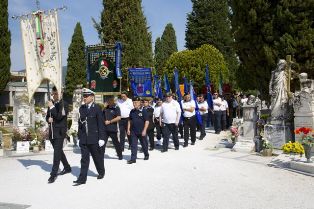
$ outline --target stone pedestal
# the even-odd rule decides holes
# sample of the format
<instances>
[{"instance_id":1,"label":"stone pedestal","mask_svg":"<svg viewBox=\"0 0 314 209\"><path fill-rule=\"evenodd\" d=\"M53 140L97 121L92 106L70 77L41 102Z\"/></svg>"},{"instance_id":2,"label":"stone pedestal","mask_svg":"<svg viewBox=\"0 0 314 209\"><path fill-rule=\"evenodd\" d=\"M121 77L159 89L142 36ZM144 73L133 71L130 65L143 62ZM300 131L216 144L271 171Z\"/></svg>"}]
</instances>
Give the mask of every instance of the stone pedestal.
<instances>
[{"instance_id":1,"label":"stone pedestal","mask_svg":"<svg viewBox=\"0 0 314 209\"><path fill-rule=\"evenodd\" d=\"M12 148L12 134L3 134L3 140L2 145L3 149L7 150L11 150Z\"/></svg>"},{"instance_id":2,"label":"stone pedestal","mask_svg":"<svg viewBox=\"0 0 314 209\"><path fill-rule=\"evenodd\" d=\"M257 109L254 103L251 105L244 105L243 108L243 123L239 128L239 134L240 134L236 143L233 148L234 151L242 152L247 153L253 152L255 149L254 137L256 136L256 131L257 113Z\"/></svg>"}]
</instances>

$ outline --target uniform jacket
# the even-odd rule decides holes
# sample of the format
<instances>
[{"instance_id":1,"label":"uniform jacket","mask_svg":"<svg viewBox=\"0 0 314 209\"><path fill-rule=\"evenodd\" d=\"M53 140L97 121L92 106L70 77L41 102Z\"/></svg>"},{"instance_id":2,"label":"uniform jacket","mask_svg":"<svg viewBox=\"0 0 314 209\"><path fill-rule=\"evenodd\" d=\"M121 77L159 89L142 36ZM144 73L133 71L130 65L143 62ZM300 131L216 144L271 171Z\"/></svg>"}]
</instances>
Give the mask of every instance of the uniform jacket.
<instances>
[{"instance_id":1,"label":"uniform jacket","mask_svg":"<svg viewBox=\"0 0 314 209\"><path fill-rule=\"evenodd\" d=\"M52 129L51 126L50 122L49 124L49 139L64 139L66 138L67 128L67 123L68 107L67 103L62 100L59 100L61 101L55 103L53 108L51 110L49 107L47 112L46 119L47 123L50 116L51 117L53 118Z\"/></svg>"},{"instance_id":2,"label":"uniform jacket","mask_svg":"<svg viewBox=\"0 0 314 209\"><path fill-rule=\"evenodd\" d=\"M88 105L82 105L79 110L80 115L78 125L79 123L78 132L78 136L80 144L97 144L99 140L104 140L105 130L103 117L101 109L94 103L93 102L89 109L88 110Z\"/></svg>"}]
</instances>

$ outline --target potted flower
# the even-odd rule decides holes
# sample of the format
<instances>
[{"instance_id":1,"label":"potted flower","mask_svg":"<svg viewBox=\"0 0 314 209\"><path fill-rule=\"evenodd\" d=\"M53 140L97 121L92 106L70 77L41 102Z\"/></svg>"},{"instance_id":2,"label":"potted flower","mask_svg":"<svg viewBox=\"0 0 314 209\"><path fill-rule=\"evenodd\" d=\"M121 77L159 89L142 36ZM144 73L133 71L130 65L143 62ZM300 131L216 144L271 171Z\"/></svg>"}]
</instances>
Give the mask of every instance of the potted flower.
<instances>
[{"instance_id":1,"label":"potted flower","mask_svg":"<svg viewBox=\"0 0 314 209\"><path fill-rule=\"evenodd\" d=\"M236 126L231 126L230 130L231 134L231 139L233 144L235 144L235 142L236 142L239 135L238 127Z\"/></svg>"},{"instance_id":2,"label":"potted flower","mask_svg":"<svg viewBox=\"0 0 314 209\"><path fill-rule=\"evenodd\" d=\"M287 154L293 155L293 157L294 159L294 155L298 154L298 156L299 154L301 158L304 153L304 149L301 143L297 142L293 142L289 141L289 142L283 145L282 148L283 152Z\"/></svg>"},{"instance_id":3,"label":"potted flower","mask_svg":"<svg viewBox=\"0 0 314 209\"><path fill-rule=\"evenodd\" d=\"M295 134L300 135L301 139L300 137L299 142L303 145L304 149L305 155L306 158L308 163L311 162L311 150L314 144L314 131L310 128L302 127L295 130Z\"/></svg>"},{"instance_id":4,"label":"potted flower","mask_svg":"<svg viewBox=\"0 0 314 209\"><path fill-rule=\"evenodd\" d=\"M272 156L273 147L271 143L267 140L266 139L262 139L262 155L265 156Z\"/></svg>"},{"instance_id":5,"label":"potted flower","mask_svg":"<svg viewBox=\"0 0 314 209\"><path fill-rule=\"evenodd\" d=\"M33 152L37 152L36 153L40 151L41 140L40 142L37 137L30 142L30 143L33 149Z\"/></svg>"}]
</instances>

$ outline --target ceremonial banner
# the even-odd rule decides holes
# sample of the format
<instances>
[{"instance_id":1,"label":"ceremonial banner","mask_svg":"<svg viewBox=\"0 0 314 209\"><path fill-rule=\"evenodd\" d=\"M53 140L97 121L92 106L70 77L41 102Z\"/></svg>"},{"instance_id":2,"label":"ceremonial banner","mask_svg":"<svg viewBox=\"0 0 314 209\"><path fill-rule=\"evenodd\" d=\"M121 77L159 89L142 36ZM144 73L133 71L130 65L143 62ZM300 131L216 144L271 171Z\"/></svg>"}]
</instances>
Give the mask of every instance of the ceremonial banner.
<instances>
[{"instance_id":1,"label":"ceremonial banner","mask_svg":"<svg viewBox=\"0 0 314 209\"><path fill-rule=\"evenodd\" d=\"M56 87L61 96L62 79L61 52L59 35L57 11L53 10L46 13L39 11L34 13L29 17L21 18L21 28L24 51L26 68L26 72L28 93L29 101L31 100L36 90L44 79L50 80Z\"/></svg>"},{"instance_id":2,"label":"ceremonial banner","mask_svg":"<svg viewBox=\"0 0 314 209\"><path fill-rule=\"evenodd\" d=\"M152 97L152 75L151 68L129 68L128 70L129 74L129 78L131 83L131 86L133 93L134 96L147 97Z\"/></svg>"}]
</instances>

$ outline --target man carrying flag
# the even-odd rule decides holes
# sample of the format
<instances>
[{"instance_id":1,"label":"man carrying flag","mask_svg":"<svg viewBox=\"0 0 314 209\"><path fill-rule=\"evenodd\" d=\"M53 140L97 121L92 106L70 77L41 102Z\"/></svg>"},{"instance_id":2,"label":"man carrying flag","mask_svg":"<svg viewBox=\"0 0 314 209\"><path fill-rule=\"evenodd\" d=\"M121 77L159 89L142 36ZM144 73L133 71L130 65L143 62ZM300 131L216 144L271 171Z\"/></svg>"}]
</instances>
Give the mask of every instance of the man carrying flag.
<instances>
[{"instance_id":1,"label":"man carrying flag","mask_svg":"<svg viewBox=\"0 0 314 209\"><path fill-rule=\"evenodd\" d=\"M205 81L207 93L206 97L207 97L208 110L211 110L208 112L207 125L208 126L210 126L210 122L212 118L213 110L213 100L211 92L210 81L210 79L209 68L207 64L206 66Z\"/></svg>"}]
</instances>

